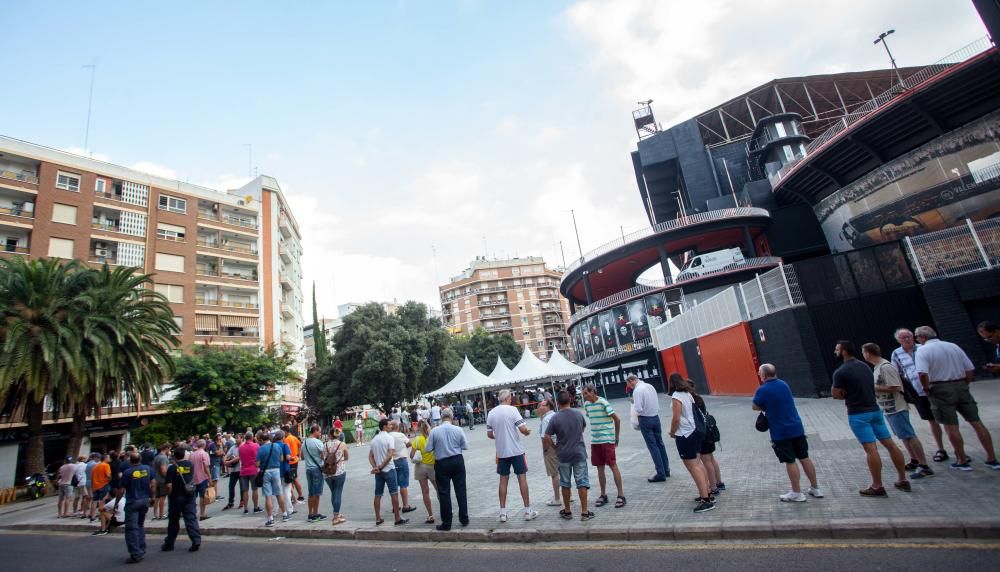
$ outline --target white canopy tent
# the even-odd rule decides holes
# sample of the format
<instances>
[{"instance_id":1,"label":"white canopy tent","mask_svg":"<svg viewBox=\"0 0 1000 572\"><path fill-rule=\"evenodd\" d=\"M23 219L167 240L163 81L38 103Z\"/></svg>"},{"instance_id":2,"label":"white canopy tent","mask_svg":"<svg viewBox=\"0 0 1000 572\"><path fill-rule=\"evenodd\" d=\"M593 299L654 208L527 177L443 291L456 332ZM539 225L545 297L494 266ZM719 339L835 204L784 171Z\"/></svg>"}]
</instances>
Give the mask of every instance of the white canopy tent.
<instances>
[{"instance_id":1,"label":"white canopy tent","mask_svg":"<svg viewBox=\"0 0 1000 572\"><path fill-rule=\"evenodd\" d=\"M466 393L476 391L486 383L492 381L488 377L477 370L466 357L463 366L457 375L444 386L432 392L425 394L428 397L437 397L446 395Z\"/></svg>"},{"instance_id":2,"label":"white canopy tent","mask_svg":"<svg viewBox=\"0 0 1000 572\"><path fill-rule=\"evenodd\" d=\"M585 368L571 362L564 357L557 349L553 349L547 364L549 368L555 376L566 377L587 376L596 374L598 371Z\"/></svg>"},{"instance_id":3,"label":"white canopy tent","mask_svg":"<svg viewBox=\"0 0 1000 572\"><path fill-rule=\"evenodd\" d=\"M495 380L504 381L508 379L511 371L502 360L498 354L497 358L497 362L492 372L487 376L490 378Z\"/></svg>"}]
</instances>

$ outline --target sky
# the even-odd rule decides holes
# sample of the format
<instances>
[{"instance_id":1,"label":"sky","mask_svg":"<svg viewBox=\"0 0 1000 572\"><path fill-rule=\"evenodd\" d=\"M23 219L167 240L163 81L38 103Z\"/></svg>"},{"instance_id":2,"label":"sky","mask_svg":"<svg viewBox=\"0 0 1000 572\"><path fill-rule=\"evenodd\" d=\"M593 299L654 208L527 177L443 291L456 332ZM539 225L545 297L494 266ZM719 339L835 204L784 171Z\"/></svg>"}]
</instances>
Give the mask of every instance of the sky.
<instances>
[{"instance_id":1,"label":"sky","mask_svg":"<svg viewBox=\"0 0 1000 572\"><path fill-rule=\"evenodd\" d=\"M316 281L319 312L329 318L345 302L417 300L439 308L438 287L478 257L542 256L552 267L646 224L629 157L637 142L630 115L638 101L652 98L657 121L669 127L774 78L887 67L885 51L871 42L882 30L895 29L890 45L900 66L930 64L986 34L970 0L686 1L618 0L541 1L264 1L76 2L7 0L1 46L8 80L0 94L0 134L219 189L238 188L252 171L277 177L303 233L304 292ZM91 69L96 63L89 140L85 145ZM577 220L580 247L575 237L571 209Z\"/></svg>"}]
</instances>

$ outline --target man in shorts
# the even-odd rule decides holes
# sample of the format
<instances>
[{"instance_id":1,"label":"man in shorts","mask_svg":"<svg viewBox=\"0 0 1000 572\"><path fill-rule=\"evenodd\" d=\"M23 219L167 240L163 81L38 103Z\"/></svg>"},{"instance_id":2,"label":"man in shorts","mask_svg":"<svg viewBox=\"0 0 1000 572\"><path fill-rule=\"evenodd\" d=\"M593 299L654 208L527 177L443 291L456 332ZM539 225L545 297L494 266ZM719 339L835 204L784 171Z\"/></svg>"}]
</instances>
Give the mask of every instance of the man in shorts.
<instances>
[{"instance_id":1,"label":"man in shorts","mask_svg":"<svg viewBox=\"0 0 1000 572\"><path fill-rule=\"evenodd\" d=\"M606 482L605 467L610 468L616 488L617 496L614 508L621 508L626 505L621 474L617 465L616 450L619 441L621 421L619 417L607 400L597 394L596 387L592 382L588 382L584 387L582 392L587 416L590 422L591 432L591 464L598 468L598 473L601 493L595 503L598 508L609 503L606 493ZM573 396L569 393L571 401Z\"/></svg>"},{"instance_id":2,"label":"man in shorts","mask_svg":"<svg viewBox=\"0 0 1000 572\"><path fill-rule=\"evenodd\" d=\"M540 419L540 425L539 432L541 436L544 462L546 474L552 480L553 498L546 502L546 506L562 506L559 476L559 464L556 445L557 439L554 435L547 438L546 431L549 424L556 413L554 405L551 400L547 398L538 404L538 412Z\"/></svg>"},{"instance_id":3,"label":"man in shorts","mask_svg":"<svg viewBox=\"0 0 1000 572\"><path fill-rule=\"evenodd\" d=\"M584 436L586 421L580 412L572 409L569 392L563 391L558 394L559 413L555 414L546 426L544 440L547 447L557 449L558 469L563 502L560 516L567 520L572 520L572 513L570 509L571 487L575 482L581 505L581 521L589 521L596 515L588 509L589 473Z\"/></svg>"},{"instance_id":4,"label":"man in shorts","mask_svg":"<svg viewBox=\"0 0 1000 572\"><path fill-rule=\"evenodd\" d=\"M58 518L67 518L71 516L71 507L75 493L76 469L76 463L72 457L67 457L61 466L58 471L58 478L59 492L57 508L58 508Z\"/></svg>"},{"instance_id":5,"label":"man in shorts","mask_svg":"<svg viewBox=\"0 0 1000 572\"><path fill-rule=\"evenodd\" d=\"M890 361L896 368L902 380L912 386L917 396L914 404L920 418L929 424L933 438L937 447L933 460L937 462L947 461L949 457L943 446L943 431L941 426L934 418L930 400L923 388L915 367L915 356L921 345L915 342L915 338L912 332L905 328L898 328L894 334L895 339L900 345L892 352Z\"/></svg>"},{"instance_id":6,"label":"man in shorts","mask_svg":"<svg viewBox=\"0 0 1000 572\"><path fill-rule=\"evenodd\" d=\"M373 505L376 518L376 527L384 522L381 515L381 502L385 489L388 488L390 496L395 525L402 525L407 523L408 519L401 517L396 468L394 461L394 440L388 430L390 423L388 419L380 419L379 424L379 431L370 442L369 462L371 466L371 473L375 478L374 500Z\"/></svg>"},{"instance_id":7,"label":"man in shorts","mask_svg":"<svg viewBox=\"0 0 1000 572\"><path fill-rule=\"evenodd\" d=\"M163 442L159 447L155 456L153 457L151 467L154 479L154 499L152 520L165 520L167 517L166 509L167 489L167 482L166 477L168 468L170 464L170 443Z\"/></svg>"},{"instance_id":8,"label":"man in shorts","mask_svg":"<svg viewBox=\"0 0 1000 572\"><path fill-rule=\"evenodd\" d=\"M109 496L111 489L110 485L111 479L111 474L110 457L107 455L103 455L91 471L91 479L90 484L92 493L91 512L91 522L94 519L96 512L104 503L105 498Z\"/></svg>"},{"instance_id":9,"label":"man in shorts","mask_svg":"<svg viewBox=\"0 0 1000 572\"><path fill-rule=\"evenodd\" d=\"M127 497L123 496L120 500L115 498L110 499L99 507L100 529L92 533L92 536L101 536L108 535L112 530L125 524L125 509ZM100 504L95 502L94 504Z\"/></svg>"},{"instance_id":10,"label":"man in shorts","mask_svg":"<svg viewBox=\"0 0 1000 572\"><path fill-rule=\"evenodd\" d=\"M240 461L241 501L243 508L243 514L249 514L249 498L251 490L255 514L263 511L259 504L259 490L256 483L256 476L259 470L256 463L257 453L260 446L254 439L253 431L247 431L244 435L244 439L238 450Z\"/></svg>"},{"instance_id":11,"label":"man in shorts","mask_svg":"<svg viewBox=\"0 0 1000 572\"><path fill-rule=\"evenodd\" d=\"M284 449L280 443L272 442L270 435L265 432L261 432L257 435L261 443L255 461L259 470L264 472L262 488L267 512L267 519L264 524L265 528L274 526L274 517L276 509L280 508L283 523L291 519L291 507L287 505L282 490L281 465L285 456Z\"/></svg>"},{"instance_id":12,"label":"man in shorts","mask_svg":"<svg viewBox=\"0 0 1000 572\"><path fill-rule=\"evenodd\" d=\"M778 498L783 502L806 502L808 497L800 491L800 472L796 460L801 465L810 483L808 494L816 499L824 496L818 484L815 467L808 455L808 444L802 422L797 411L791 391L786 382L776 377L776 367L766 362L757 370L761 385L756 391L752 401L752 410L764 412L768 420L770 437L774 453L780 462L785 465L792 489Z\"/></svg>"},{"instance_id":13,"label":"man in shorts","mask_svg":"<svg viewBox=\"0 0 1000 572\"><path fill-rule=\"evenodd\" d=\"M196 486L196 493L199 498L200 516L200 520L206 520L210 518L207 514L207 498L206 494L207 490L210 485L211 469L211 459L206 449L206 439L200 439L195 442L195 450L188 456L193 466L194 481Z\"/></svg>"},{"instance_id":14,"label":"man in shorts","mask_svg":"<svg viewBox=\"0 0 1000 572\"><path fill-rule=\"evenodd\" d=\"M524 419L517 409L511 405L512 395L510 390L504 389L499 392L498 397L500 404L489 412L486 423L488 438L495 440L497 460L497 472L500 476L499 489L500 510L498 517L499 522L507 522L508 516L506 505L509 477L512 468L517 478L524 507L524 519L528 521L536 519L539 513L531 508L527 478L527 468L525 452L519 435L529 435L530 431Z\"/></svg>"},{"instance_id":15,"label":"man in shorts","mask_svg":"<svg viewBox=\"0 0 1000 572\"><path fill-rule=\"evenodd\" d=\"M878 442L887 450L897 473L898 479L894 484L895 488L905 492L911 492L911 487L905 472L905 461L902 453L893 440L877 402L871 369L864 363L857 359L857 349L853 342L846 340L837 341L834 351L835 355L844 362L833 374L832 398L845 401L850 426L855 436L864 449L872 482L870 486L859 491L860 496L871 497L884 497L888 496L883 484L881 475L882 463L877 447Z\"/></svg>"}]
</instances>

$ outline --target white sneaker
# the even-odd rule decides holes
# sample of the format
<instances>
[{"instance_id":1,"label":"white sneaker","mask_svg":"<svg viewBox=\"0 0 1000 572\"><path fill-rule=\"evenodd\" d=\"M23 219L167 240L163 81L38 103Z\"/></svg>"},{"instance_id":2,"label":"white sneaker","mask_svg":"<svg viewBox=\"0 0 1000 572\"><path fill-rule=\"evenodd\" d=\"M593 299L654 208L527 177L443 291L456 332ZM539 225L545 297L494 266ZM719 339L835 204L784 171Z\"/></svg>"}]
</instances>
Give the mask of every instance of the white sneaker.
<instances>
[{"instance_id":1,"label":"white sneaker","mask_svg":"<svg viewBox=\"0 0 1000 572\"><path fill-rule=\"evenodd\" d=\"M501 511L498 518L499 522L503 523L507 522L508 518L508 516L506 512L505 511Z\"/></svg>"},{"instance_id":2,"label":"white sneaker","mask_svg":"<svg viewBox=\"0 0 1000 572\"><path fill-rule=\"evenodd\" d=\"M551 499L546 502L546 506L562 506L562 502L561 501L554 498L552 499Z\"/></svg>"},{"instance_id":3,"label":"white sneaker","mask_svg":"<svg viewBox=\"0 0 1000 572\"><path fill-rule=\"evenodd\" d=\"M800 492L789 491L789 492L779 496L779 499L783 502L806 502L807 500L806 495Z\"/></svg>"},{"instance_id":4,"label":"white sneaker","mask_svg":"<svg viewBox=\"0 0 1000 572\"><path fill-rule=\"evenodd\" d=\"M809 495L815 498L823 498L824 495L820 487L809 487L808 492Z\"/></svg>"},{"instance_id":5,"label":"white sneaker","mask_svg":"<svg viewBox=\"0 0 1000 572\"><path fill-rule=\"evenodd\" d=\"M529 510L531 511L526 510L524 513L524 517L525 521L529 521L533 520L538 517L538 512L535 510Z\"/></svg>"}]
</instances>

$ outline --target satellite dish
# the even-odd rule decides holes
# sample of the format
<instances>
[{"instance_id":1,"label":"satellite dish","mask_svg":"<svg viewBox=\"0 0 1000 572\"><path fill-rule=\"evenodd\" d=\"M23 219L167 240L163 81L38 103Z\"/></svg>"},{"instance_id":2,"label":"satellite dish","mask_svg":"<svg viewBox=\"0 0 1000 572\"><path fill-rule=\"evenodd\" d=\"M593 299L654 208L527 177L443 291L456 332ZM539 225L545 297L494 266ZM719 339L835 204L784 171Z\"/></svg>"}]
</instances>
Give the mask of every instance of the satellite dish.
<instances>
[{"instance_id":1,"label":"satellite dish","mask_svg":"<svg viewBox=\"0 0 1000 572\"><path fill-rule=\"evenodd\" d=\"M254 198L254 196L249 194L244 197L245 202L249 204L249 203L253 202Z\"/></svg>"}]
</instances>

